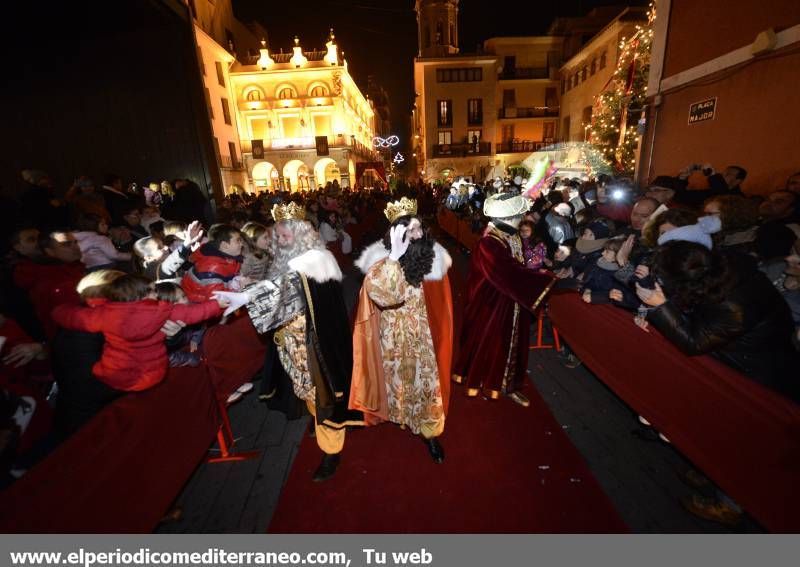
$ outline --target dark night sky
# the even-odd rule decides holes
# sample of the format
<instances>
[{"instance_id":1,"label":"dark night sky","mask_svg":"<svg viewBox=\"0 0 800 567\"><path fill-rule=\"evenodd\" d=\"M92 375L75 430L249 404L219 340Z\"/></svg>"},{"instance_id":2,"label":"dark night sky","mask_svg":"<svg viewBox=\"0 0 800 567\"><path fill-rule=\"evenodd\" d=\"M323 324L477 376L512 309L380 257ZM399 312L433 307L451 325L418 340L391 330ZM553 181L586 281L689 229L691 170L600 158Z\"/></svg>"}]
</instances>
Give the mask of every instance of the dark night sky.
<instances>
[{"instance_id":1,"label":"dark night sky","mask_svg":"<svg viewBox=\"0 0 800 567\"><path fill-rule=\"evenodd\" d=\"M413 0L233 0L236 17L244 21L259 20L268 30L270 51L291 50L293 36L298 35L304 49L323 48L329 27L334 27L339 47L344 50L350 71L361 88L366 86L367 75L374 74L390 95L393 128L401 137L401 146L407 142L411 107L413 103L413 59L417 51L417 34ZM548 1L490 0L461 0L459 15L460 48L462 52L474 52L478 44L491 37L504 36L535 35L543 33L556 16L580 16L595 6L621 4L620 0L552 0Z\"/></svg>"}]
</instances>

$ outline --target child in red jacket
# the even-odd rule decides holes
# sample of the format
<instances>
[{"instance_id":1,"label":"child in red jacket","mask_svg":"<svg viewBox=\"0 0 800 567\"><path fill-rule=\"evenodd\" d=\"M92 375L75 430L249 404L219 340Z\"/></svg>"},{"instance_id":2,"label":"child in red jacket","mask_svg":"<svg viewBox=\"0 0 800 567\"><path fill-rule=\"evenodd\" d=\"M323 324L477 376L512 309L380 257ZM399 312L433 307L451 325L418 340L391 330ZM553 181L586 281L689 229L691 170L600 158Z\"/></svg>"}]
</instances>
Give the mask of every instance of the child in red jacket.
<instances>
[{"instance_id":1,"label":"child in red jacket","mask_svg":"<svg viewBox=\"0 0 800 567\"><path fill-rule=\"evenodd\" d=\"M57 324L67 329L103 333L105 342L100 360L93 365L93 372L97 378L116 390L127 391L141 391L156 385L164 378L168 365L168 358L164 335L160 330L167 320L182 321L189 325L219 316L223 305L215 301L189 305L173 304L155 299L154 285L148 278L138 275L126 275L118 278L108 285L107 296L110 300L95 307L83 307L71 305L62 305L53 310L53 318Z\"/></svg>"},{"instance_id":2,"label":"child in red jacket","mask_svg":"<svg viewBox=\"0 0 800 567\"><path fill-rule=\"evenodd\" d=\"M209 235L210 240L190 256L189 260L193 265L191 269L184 274L180 285L190 302L208 301L214 291L229 290L238 290L239 287L234 280L239 274L243 260L242 253L244 241L239 230L229 225L217 225L211 228Z\"/></svg>"}]
</instances>

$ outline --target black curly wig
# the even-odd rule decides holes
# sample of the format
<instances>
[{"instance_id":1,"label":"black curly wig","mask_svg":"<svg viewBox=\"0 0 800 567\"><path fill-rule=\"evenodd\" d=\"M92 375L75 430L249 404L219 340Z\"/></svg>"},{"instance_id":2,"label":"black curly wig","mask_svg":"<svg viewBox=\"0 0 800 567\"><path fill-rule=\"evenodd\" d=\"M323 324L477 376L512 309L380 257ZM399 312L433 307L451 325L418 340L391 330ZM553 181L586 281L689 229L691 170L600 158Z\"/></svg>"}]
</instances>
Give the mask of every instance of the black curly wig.
<instances>
[{"instance_id":1,"label":"black curly wig","mask_svg":"<svg viewBox=\"0 0 800 567\"><path fill-rule=\"evenodd\" d=\"M431 238L427 229L423 229L423 236L417 240L411 241L407 250L403 256L398 260L400 264L406 279L409 284L415 287L419 287L422 283L425 277L432 269L435 254L434 249L434 245L435 241ZM412 219L418 217L404 216L397 219L385 233L383 241L384 245L387 250L391 250L390 232L391 228L399 225L408 226Z\"/></svg>"}]
</instances>

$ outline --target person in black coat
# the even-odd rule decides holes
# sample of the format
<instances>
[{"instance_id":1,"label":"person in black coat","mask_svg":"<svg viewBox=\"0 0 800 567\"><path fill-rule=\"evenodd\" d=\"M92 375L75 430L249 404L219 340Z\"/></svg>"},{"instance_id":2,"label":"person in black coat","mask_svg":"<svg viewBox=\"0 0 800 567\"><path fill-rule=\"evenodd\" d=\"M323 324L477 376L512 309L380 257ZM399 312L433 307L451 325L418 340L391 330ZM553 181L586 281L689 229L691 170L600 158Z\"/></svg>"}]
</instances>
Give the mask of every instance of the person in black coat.
<instances>
[{"instance_id":1,"label":"person in black coat","mask_svg":"<svg viewBox=\"0 0 800 567\"><path fill-rule=\"evenodd\" d=\"M716 252L694 242L676 241L667 243L658 252L654 260L653 273L657 282L653 290L637 285L637 294L643 302L654 308L648 313L647 321L688 355L710 354L758 382L796 401L800 401L800 357L791 342L794 327L788 306L779 293L748 257Z\"/></svg>"},{"instance_id":2,"label":"person in black coat","mask_svg":"<svg viewBox=\"0 0 800 567\"><path fill-rule=\"evenodd\" d=\"M122 225L124 221L124 215L130 209L131 201L123 188L122 179L118 175L112 174L107 174L103 185L100 192L102 196L105 207L111 218L111 226L117 226Z\"/></svg>"},{"instance_id":3,"label":"person in black coat","mask_svg":"<svg viewBox=\"0 0 800 567\"><path fill-rule=\"evenodd\" d=\"M189 223L195 220L199 220L207 228L209 225L210 218L208 201L199 186L195 183L189 180L183 179L178 179L173 182L175 196L169 203L165 203L162 207L162 216L167 219Z\"/></svg>"}]
</instances>

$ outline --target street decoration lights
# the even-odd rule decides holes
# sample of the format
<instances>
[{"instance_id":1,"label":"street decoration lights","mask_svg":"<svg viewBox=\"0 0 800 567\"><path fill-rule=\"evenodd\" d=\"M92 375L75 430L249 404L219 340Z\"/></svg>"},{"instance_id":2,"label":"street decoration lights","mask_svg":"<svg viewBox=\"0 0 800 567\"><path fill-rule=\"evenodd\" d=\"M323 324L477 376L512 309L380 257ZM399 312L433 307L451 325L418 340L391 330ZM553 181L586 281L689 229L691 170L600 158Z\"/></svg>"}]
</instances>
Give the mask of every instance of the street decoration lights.
<instances>
[{"instance_id":1,"label":"street decoration lights","mask_svg":"<svg viewBox=\"0 0 800 567\"><path fill-rule=\"evenodd\" d=\"M375 136L372 140L374 147L386 149L391 148L399 144L399 137L395 135L391 135L384 139L379 136Z\"/></svg>"},{"instance_id":2,"label":"street decoration lights","mask_svg":"<svg viewBox=\"0 0 800 567\"><path fill-rule=\"evenodd\" d=\"M588 140L603 153L605 159L612 163L617 173L630 175L634 172L636 147L638 143L640 115L644 113L646 86L648 79L651 47L654 33L653 24L656 17L656 6L654 2L650 4L647 24L643 26L637 25L634 34L629 38L623 38L619 45L620 53L615 71L606 89L595 98L588 136Z\"/></svg>"},{"instance_id":3,"label":"street decoration lights","mask_svg":"<svg viewBox=\"0 0 800 567\"><path fill-rule=\"evenodd\" d=\"M402 164L405 160L405 159L402 154L399 152L397 153L396 153L393 159L393 163L397 165Z\"/></svg>"}]
</instances>

